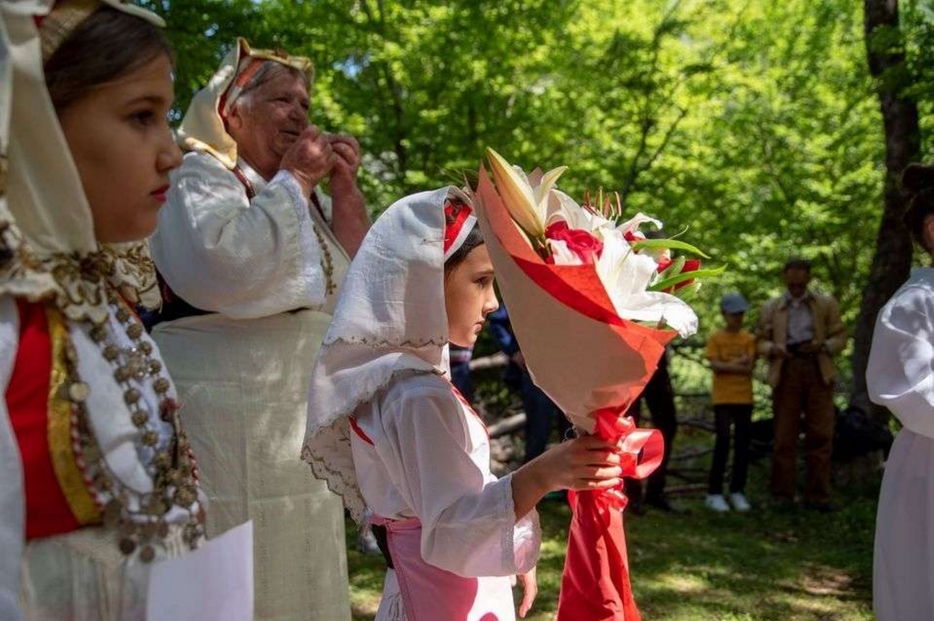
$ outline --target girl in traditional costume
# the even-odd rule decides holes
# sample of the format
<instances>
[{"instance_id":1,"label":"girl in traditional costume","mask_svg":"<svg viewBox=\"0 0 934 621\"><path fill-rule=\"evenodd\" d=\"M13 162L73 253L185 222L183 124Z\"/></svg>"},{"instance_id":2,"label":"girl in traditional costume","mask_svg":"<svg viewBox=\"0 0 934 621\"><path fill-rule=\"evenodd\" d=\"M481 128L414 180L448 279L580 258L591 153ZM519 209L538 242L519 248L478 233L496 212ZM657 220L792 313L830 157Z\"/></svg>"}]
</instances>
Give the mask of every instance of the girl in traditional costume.
<instances>
[{"instance_id":1,"label":"girl in traditional costume","mask_svg":"<svg viewBox=\"0 0 934 621\"><path fill-rule=\"evenodd\" d=\"M910 277L880 311L875 328L866 375L868 391L872 401L889 409L903 426L896 438L887 460L879 499L875 538L873 581L873 609L879 621L899 621L934 619L934 475L934 267L914 268ZM905 171L903 182L906 189L915 192L904 221L914 239L934 261L934 167L913 165Z\"/></svg>"},{"instance_id":2,"label":"girl in traditional costume","mask_svg":"<svg viewBox=\"0 0 934 621\"><path fill-rule=\"evenodd\" d=\"M471 347L488 314L497 309L492 266L466 196L452 187L406 197L389 208L372 227L347 275L335 314L312 374L304 460L341 496L353 516L360 521L368 509L390 565L377 620L507 621L516 618L509 578L518 574L526 589L518 612L524 617L537 592L534 569L539 554L540 536L535 505L546 492L559 489L601 489L620 484L618 448L587 436L558 446L500 480L490 473L490 442L483 422L448 380L447 342Z\"/></svg>"},{"instance_id":3,"label":"girl in traditional costume","mask_svg":"<svg viewBox=\"0 0 934 621\"><path fill-rule=\"evenodd\" d=\"M171 51L159 28L163 21L153 14L115 0L0 2L0 233L0 381L6 392L0 406L0 609L1 619L143 619L146 613L148 576L153 563L175 558L198 547L203 539L203 511L195 464L179 423L176 393L158 352L134 312L135 305L158 303L155 272L142 241L153 232L168 185L168 174L182 159L165 120L173 100Z\"/></svg>"}]
</instances>

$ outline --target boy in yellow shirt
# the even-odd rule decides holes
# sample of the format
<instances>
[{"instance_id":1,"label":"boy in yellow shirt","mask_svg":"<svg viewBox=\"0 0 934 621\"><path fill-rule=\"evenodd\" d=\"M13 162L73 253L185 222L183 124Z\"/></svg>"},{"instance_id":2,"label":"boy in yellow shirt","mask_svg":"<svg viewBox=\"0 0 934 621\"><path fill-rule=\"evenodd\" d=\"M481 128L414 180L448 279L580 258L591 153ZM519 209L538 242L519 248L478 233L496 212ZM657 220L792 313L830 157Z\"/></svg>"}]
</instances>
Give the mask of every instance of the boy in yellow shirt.
<instances>
[{"instance_id":1,"label":"boy in yellow shirt","mask_svg":"<svg viewBox=\"0 0 934 621\"><path fill-rule=\"evenodd\" d=\"M729 512L731 503L735 510L743 512L751 508L744 494L748 462L749 432L753 407L752 376L755 360L756 348L754 335L743 329L744 314L748 309L748 303L740 293L732 293L724 296L721 301L721 311L726 326L710 336L706 348L706 356L714 373L712 396L715 415L716 439L706 506L716 512ZM735 425L733 470L730 485L729 505L723 494L723 481L729 452L731 425Z\"/></svg>"}]
</instances>

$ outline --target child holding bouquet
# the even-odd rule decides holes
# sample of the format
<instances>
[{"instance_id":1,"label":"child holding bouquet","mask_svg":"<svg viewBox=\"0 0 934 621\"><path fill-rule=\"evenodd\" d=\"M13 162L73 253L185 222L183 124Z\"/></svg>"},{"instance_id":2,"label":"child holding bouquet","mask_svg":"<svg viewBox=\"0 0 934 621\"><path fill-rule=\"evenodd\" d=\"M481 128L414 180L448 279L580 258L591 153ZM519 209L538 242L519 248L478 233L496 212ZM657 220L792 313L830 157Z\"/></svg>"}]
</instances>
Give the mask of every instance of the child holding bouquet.
<instances>
[{"instance_id":1,"label":"child holding bouquet","mask_svg":"<svg viewBox=\"0 0 934 621\"><path fill-rule=\"evenodd\" d=\"M432 619L483 621L516 619L509 577L518 574L525 590L518 614L525 617L536 595L535 565L539 554L540 536L535 505L547 492L560 489L599 490L619 487L621 473L619 447L590 436L563 443L500 480L490 473L490 442L483 422L448 380L448 342L467 347L473 345L487 315L499 307L493 290L493 268L467 197L452 187L406 197L389 208L370 230L346 277L334 317L312 374L307 434L303 456L316 474L343 496L345 504L357 520L369 509L389 565L377 621Z\"/></svg>"}]
</instances>

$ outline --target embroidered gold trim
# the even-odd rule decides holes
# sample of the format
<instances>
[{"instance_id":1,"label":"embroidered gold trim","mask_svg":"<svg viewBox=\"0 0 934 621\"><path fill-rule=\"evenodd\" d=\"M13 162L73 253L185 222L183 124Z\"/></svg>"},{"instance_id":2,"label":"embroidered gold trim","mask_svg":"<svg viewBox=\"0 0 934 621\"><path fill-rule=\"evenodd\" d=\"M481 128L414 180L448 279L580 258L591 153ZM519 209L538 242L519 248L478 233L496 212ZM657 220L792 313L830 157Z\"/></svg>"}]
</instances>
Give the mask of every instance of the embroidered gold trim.
<instances>
[{"instance_id":1,"label":"embroidered gold trim","mask_svg":"<svg viewBox=\"0 0 934 621\"><path fill-rule=\"evenodd\" d=\"M109 285L115 288L130 301L149 310L157 309L162 303L155 265L150 255L148 243L144 242L125 243L115 246L111 244L101 244L101 251L107 263L111 265L107 279Z\"/></svg>"},{"instance_id":2,"label":"embroidered gold trim","mask_svg":"<svg viewBox=\"0 0 934 621\"><path fill-rule=\"evenodd\" d=\"M48 402L48 440L51 458L56 477L73 514L81 525L101 523L102 513L86 487L83 475L76 462L72 439L72 404L66 393L68 376L65 347L69 336L62 315L50 305L46 311L50 338L52 345L52 366Z\"/></svg>"},{"instance_id":3,"label":"embroidered gold trim","mask_svg":"<svg viewBox=\"0 0 934 621\"><path fill-rule=\"evenodd\" d=\"M334 271L333 262L329 246L321 232L319 231L317 223L312 222L312 227L322 252L322 257L320 264L325 277L326 285L326 295L329 296L334 294L337 290L337 286L333 279Z\"/></svg>"},{"instance_id":4,"label":"embroidered gold trim","mask_svg":"<svg viewBox=\"0 0 934 621\"><path fill-rule=\"evenodd\" d=\"M101 245L98 250L85 254L55 252L41 256L32 249L0 200L0 292L23 297L33 301L54 299L54 303L69 320L101 324L107 317L107 286L111 286L147 308L156 308L161 301L153 264L145 242L116 245Z\"/></svg>"}]
</instances>

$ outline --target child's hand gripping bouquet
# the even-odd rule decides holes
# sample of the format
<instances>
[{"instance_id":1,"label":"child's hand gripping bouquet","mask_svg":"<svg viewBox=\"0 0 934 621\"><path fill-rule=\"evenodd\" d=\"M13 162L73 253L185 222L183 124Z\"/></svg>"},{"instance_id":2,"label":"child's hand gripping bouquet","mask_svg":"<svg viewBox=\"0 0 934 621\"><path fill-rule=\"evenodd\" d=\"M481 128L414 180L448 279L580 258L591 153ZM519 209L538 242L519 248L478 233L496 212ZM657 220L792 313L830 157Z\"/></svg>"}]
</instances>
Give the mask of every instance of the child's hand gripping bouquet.
<instances>
[{"instance_id":1,"label":"child's hand gripping bouquet","mask_svg":"<svg viewBox=\"0 0 934 621\"><path fill-rule=\"evenodd\" d=\"M618 225L622 210L601 197L582 206L554 186L565 167L527 177L494 151L487 150L496 186L482 166L474 199L480 224L514 328L532 378L580 430L624 446L623 476L646 478L660 464L664 448L659 432L638 429L624 413L638 397L655 370L667 343L677 335L687 336L697 331L696 313L678 296L697 287L697 279L713 275L721 270L700 270L699 261L669 256L672 249L704 256L699 250L683 242L669 239L646 239L639 227L648 222L661 229L661 222L640 214ZM570 493L574 516L570 531L558 613L559 621L640 619L630 589L622 516L627 500L621 488L607 491Z\"/></svg>"}]
</instances>

